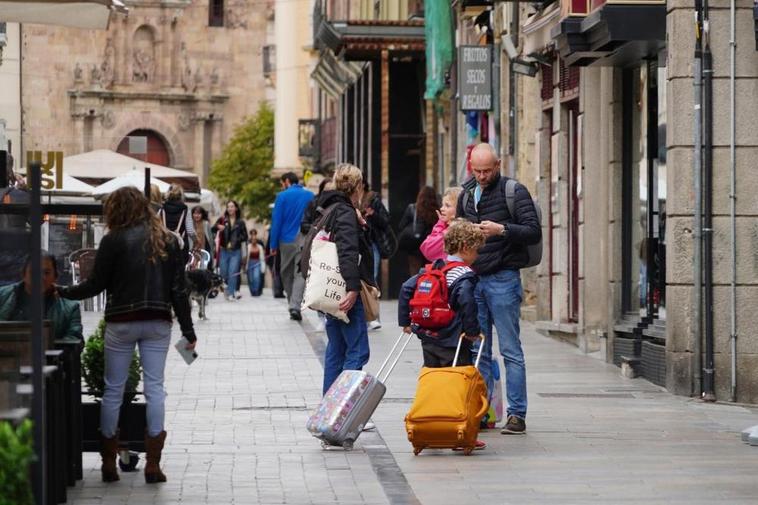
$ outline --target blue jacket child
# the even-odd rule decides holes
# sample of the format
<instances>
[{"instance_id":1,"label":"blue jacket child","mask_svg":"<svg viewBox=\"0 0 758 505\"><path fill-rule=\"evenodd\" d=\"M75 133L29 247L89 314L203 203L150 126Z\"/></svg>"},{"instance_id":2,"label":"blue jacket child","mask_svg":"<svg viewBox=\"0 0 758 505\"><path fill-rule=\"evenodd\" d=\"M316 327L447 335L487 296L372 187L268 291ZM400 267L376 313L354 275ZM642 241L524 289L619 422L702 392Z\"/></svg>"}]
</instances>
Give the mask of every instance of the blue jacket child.
<instances>
[{"instance_id":1,"label":"blue jacket child","mask_svg":"<svg viewBox=\"0 0 758 505\"><path fill-rule=\"evenodd\" d=\"M424 359L424 366L432 368L452 366L455 353L461 333L464 333L467 338L472 339L478 338L480 334L477 305L474 296L474 291L478 278L472 269L467 264L451 268L446 275L448 290L448 303L455 312L455 317L448 327L438 330L435 335L421 329L417 329L416 334L421 340ZM402 285L399 296L398 305L398 325L405 328L411 327L410 310L410 301L415 292L418 278L423 271L409 279ZM464 343L461 348L457 364L461 366L472 364L470 346ZM437 268L441 268L449 262L455 261L460 263L461 258L454 255L448 255L447 262L439 260L433 264Z\"/></svg>"}]
</instances>

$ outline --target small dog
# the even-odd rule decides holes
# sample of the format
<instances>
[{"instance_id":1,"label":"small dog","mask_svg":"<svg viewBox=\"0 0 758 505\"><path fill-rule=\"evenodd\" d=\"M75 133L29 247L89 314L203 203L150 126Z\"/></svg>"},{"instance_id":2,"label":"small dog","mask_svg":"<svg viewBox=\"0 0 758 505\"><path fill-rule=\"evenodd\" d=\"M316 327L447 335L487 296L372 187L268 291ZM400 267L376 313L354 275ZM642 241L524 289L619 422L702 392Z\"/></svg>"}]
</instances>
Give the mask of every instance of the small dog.
<instances>
[{"instance_id":1,"label":"small dog","mask_svg":"<svg viewBox=\"0 0 758 505\"><path fill-rule=\"evenodd\" d=\"M218 294L219 289L223 286L223 280L221 276L204 269L191 270L186 272L187 281L190 292L190 298L198 303L199 309L198 317L203 320L207 320L205 309L209 296L214 293Z\"/></svg>"}]
</instances>

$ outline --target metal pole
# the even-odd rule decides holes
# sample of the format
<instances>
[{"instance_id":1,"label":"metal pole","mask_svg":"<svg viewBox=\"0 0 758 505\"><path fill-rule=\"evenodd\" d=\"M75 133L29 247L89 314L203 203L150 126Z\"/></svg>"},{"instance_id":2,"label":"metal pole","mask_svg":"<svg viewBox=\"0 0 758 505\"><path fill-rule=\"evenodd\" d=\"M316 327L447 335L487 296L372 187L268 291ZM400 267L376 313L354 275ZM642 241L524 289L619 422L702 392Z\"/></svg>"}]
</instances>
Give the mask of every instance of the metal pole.
<instances>
[{"instance_id":1,"label":"metal pole","mask_svg":"<svg viewBox=\"0 0 758 505\"><path fill-rule=\"evenodd\" d=\"M731 365L730 401L735 402L737 397L737 375L736 370L737 350L736 345L737 337L736 288L736 204L736 150L735 146L736 136L736 103L735 96L736 50L735 19L736 13L735 0L731 0L730 5L730 170L731 174L730 197L731 232L731 329L730 333Z\"/></svg>"},{"instance_id":2,"label":"metal pole","mask_svg":"<svg viewBox=\"0 0 758 505\"><path fill-rule=\"evenodd\" d=\"M453 52L453 60L450 69L450 88L452 92L452 97L450 101L450 141L451 147L450 170L450 186L458 186L458 178L457 176L459 167L458 160L458 122L459 118L458 103L458 76L457 47ZM457 31L457 9L451 6L451 29L454 35Z\"/></svg>"},{"instance_id":3,"label":"metal pole","mask_svg":"<svg viewBox=\"0 0 758 505\"><path fill-rule=\"evenodd\" d=\"M144 178L145 182L144 183L144 192L145 196L149 201L151 198L151 170L149 167L145 167Z\"/></svg>"},{"instance_id":4,"label":"metal pole","mask_svg":"<svg viewBox=\"0 0 758 505\"><path fill-rule=\"evenodd\" d=\"M373 63L369 61L368 66L368 118L367 125L368 129L367 148L367 172L372 183L372 187L374 186L373 181L374 176L373 171L373 154L372 150L373 138L373 96L374 88L373 67ZM374 188L375 192L378 188Z\"/></svg>"},{"instance_id":5,"label":"metal pole","mask_svg":"<svg viewBox=\"0 0 758 505\"><path fill-rule=\"evenodd\" d=\"M713 128L713 109L712 100L713 96L712 77L713 72L712 57L709 40L709 15L708 0L704 0L703 12L704 40L703 63L703 189L703 277L704 291L703 295L705 351L705 360L703 378L703 400L708 401L715 401L714 374L715 376L714 355L713 287L713 257L712 242L713 236L712 213L712 176L713 164L712 160Z\"/></svg>"},{"instance_id":6,"label":"metal pole","mask_svg":"<svg viewBox=\"0 0 758 505\"><path fill-rule=\"evenodd\" d=\"M701 314L702 300L702 220L702 189L701 185L702 181L702 58L701 23L702 7L701 0L695 0L696 17L696 42L693 66L694 122L693 181L694 185L693 234L693 285L694 297L692 315L694 337L693 342L694 371L693 384L693 392L696 396L702 393L702 352L701 348L702 336Z\"/></svg>"},{"instance_id":7,"label":"metal pole","mask_svg":"<svg viewBox=\"0 0 758 505\"><path fill-rule=\"evenodd\" d=\"M29 247L31 260L30 335L32 355L33 417L34 422L33 429L35 451L37 459L33 466L34 488L36 503L42 505L46 504L46 473L45 469L47 461L45 439L45 391L43 373L44 360L43 329L43 312L41 262L41 230L42 216L40 200L41 194L41 165L39 161L34 161L29 164L28 174L30 189L29 219L31 230Z\"/></svg>"}]
</instances>

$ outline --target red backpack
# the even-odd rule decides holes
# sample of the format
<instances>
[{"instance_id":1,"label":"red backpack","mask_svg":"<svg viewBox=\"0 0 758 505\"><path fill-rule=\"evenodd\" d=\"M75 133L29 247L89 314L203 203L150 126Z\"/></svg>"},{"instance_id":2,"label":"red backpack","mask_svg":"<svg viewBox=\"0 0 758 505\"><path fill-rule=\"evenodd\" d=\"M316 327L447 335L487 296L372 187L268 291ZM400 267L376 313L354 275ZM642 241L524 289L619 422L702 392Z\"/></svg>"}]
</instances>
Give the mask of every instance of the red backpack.
<instances>
[{"instance_id":1,"label":"red backpack","mask_svg":"<svg viewBox=\"0 0 758 505\"><path fill-rule=\"evenodd\" d=\"M462 262L449 262L441 268L435 268L433 264L426 265L424 272L419 275L413 297L410 301L410 315L411 323L423 329L434 330L445 328L450 325L455 316L455 312L450 306L448 300L448 288L446 278L447 272L454 268L467 265Z\"/></svg>"}]
</instances>

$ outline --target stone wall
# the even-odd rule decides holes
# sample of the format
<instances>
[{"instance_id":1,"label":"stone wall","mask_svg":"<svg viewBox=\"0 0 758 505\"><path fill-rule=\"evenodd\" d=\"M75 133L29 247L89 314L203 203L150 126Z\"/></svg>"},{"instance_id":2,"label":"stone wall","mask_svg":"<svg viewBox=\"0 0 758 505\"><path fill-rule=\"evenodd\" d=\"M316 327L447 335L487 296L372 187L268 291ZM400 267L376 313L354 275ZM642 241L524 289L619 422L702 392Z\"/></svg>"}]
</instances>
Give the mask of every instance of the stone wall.
<instances>
[{"instance_id":1,"label":"stone wall","mask_svg":"<svg viewBox=\"0 0 758 505\"><path fill-rule=\"evenodd\" d=\"M694 390L693 381L694 357L692 353L694 338L692 314L693 293L692 238L693 218L693 108L692 63L694 47L692 24L693 15L691 2L669 1L668 27L669 41L668 90L669 118L667 135L669 148L668 199L667 303L668 309L667 334L668 388L679 394L689 394ZM738 0L737 5L736 111L737 301L737 402L758 403L758 335L752 330L758 326L758 312L754 308L758 299L758 263L755 251L758 245L758 183L755 161L758 157L758 130L755 126L755 114L758 109L758 55L756 51L751 0ZM731 309L729 284L731 279L729 109L729 1L718 0L711 3L711 46L714 64L713 103L714 116L713 187L714 216L713 220L715 372L716 398L729 401L731 373L730 357Z\"/></svg>"},{"instance_id":2,"label":"stone wall","mask_svg":"<svg viewBox=\"0 0 758 505\"><path fill-rule=\"evenodd\" d=\"M172 166L196 171L205 180L210 160L218 156L224 144L244 117L255 113L266 92L266 82L263 76L262 48L265 43L268 18L272 15L271 5L243 0L225 1L224 27L209 27L208 1L175 0L170 2L130 2L130 15L113 15L108 31L98 31L25 24L23 35L23 105L25 150L63 150L67 155L100 148L116 150L123 137L135 129L153 129L167 146Z\"/></svg>"}]
</instances>

